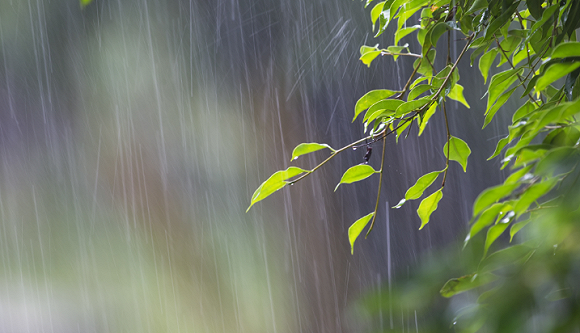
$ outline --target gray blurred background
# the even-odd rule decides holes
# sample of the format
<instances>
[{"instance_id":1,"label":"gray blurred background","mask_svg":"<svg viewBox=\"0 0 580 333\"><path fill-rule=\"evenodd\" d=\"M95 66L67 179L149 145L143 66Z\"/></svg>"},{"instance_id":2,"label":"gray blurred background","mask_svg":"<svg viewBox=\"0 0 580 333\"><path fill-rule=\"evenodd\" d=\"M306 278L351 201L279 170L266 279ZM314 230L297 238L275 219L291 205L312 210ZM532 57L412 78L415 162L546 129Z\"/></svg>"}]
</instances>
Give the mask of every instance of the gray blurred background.
<instances>
[{"instance_id":1,"label":"gray blurred background","mask_svg":"<svg viewBox=\"0 0 580 333\"><path fill-rule=\"evenodd\" d=\"M403 273L423 254L464 237L473 199L483 189L502 180L497 161L485 162L504 130L501 117L483 131L484 90L479 73L472 69L461 78L471 110L453 102L448 109L452 134L465 140L473 149L466 174L456 162L452 164L443 199L427 227L418 232L417 202L410 202L398 210L385 209L396 204L420 175L446 166L442 150L446 137L442 113L435 115L424 135L416 139L416 127L407 140L388 139L383 192L376 227L367 240L359 239L352 257L346 231L353 221L373 211L379 176L354 185L344 185L332 193L344 170L363 161L364 150L348 151L306 179L273 195L245 213L253 191L273 172L288 167L292 149L301 142L325 142L337 149L363 136L360 120L351 123L355 102L369 89L401 89L411 71L411 62L379 58L368 68L358 60L360 45L392 45L393 31L373 40L369 12L360 1L206 0L95 0L82 10L78 0L1 0L0 13L0 332L360 332L348 308L363 291L383 288L396 272ZM328 155L322 151L298 159L292 165L311 168ZM453 35L452 56L456 56L465 44ZM376 145L371 165L379 169L380 144ZM442 50L437 63L442 69L445 56ZM402 41L415 42L414 33ZM469 71L468 58L461 65Z\"/></svg>"}]
</instances>

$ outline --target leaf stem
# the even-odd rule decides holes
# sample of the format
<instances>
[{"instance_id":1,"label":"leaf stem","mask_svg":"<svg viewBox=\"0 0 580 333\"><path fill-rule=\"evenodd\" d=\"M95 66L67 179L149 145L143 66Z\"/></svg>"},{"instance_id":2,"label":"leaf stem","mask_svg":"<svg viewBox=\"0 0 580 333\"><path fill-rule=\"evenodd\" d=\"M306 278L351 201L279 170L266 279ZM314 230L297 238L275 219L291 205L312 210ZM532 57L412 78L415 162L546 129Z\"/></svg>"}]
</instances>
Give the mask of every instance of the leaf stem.
<instances>
[{"instance_id":1,"label":"leaf stem","mask_svg":"<svg viewBox=\"0 0 580 333\"><path fill-rule=\"evenodd\" d=\"M418 54L410 53L403 53L391 52L387 50L381 50L381 55L383 56L387 55L398 56L407 56L419 58L423 58L423 56Z\"/></svg>"}]
</instances>

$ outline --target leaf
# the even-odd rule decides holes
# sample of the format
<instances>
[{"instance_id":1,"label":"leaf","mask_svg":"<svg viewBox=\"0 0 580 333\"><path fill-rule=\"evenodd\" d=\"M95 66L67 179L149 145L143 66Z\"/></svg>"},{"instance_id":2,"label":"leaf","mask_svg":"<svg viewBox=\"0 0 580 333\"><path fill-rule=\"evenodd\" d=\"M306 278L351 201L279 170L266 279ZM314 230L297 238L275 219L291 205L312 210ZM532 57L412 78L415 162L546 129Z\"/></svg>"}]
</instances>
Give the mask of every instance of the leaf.
<instances>
[{"instance_id":1,"label":"leaf","mask_svg":"<svg viewBox=\"0 0 580 333\"><path fill-rule=\"evenodd\" d=\"M491 121L497 112L507 101L515 91L517 87L515 87L501 95L494 104L486 113L486 119L485 117L483 128L485 128Z\"/></svg>"},{"instance_id":2,"label":"leaf","mask_svg":"<svg viewBox=\"0 0 580 333\"><path fill-rule=\"evenodd\" d=\"M492 282L497 279L494 275L490 273L484 274L477 274L476 273L457 278L451 279L447 281L440 291L440 294L444 297L448 298L458 294L478 287Z\"/></svg>"},{"instance_id":3,"label":"leaf","mask_svg":"<svg viewBox=\"0 0 580 333\"><path fill-rule=\"evenodd\" d=\"M377 21L379 17L379 16L383 9L384 4L385 6L385 1L384 1L376 4L371 11L371 15L372 29L373 33L375 29L376 20Z\"/></svg>"},{"instance_id":4,"label":"leaf","mask_svg":"<svg viewBox=\"0 0 580 333\"><path fill-rule=\"evenodd\" d=\"M498 51L495 47L494 49L490 50L481 56L480 60L479 61L479 69L484 79L484 83L486 83L488 77L489 71L497 55Z\"/></svg>"},{"instance_id":5,"label":"leaf","mask_svg":"<svg viewBox=\"0 0 580 333\"><path fill-rule=\"evenodd\" d=\"M421 136L429 120L436 110L438 105L437 103L433 103L424 113L422 118L421 119L421 123L419 127L419 131L418 136Z\"/></svg>"},{"instance_id":6,"label":"leaf","mask_svg":"<svg viewBox=\"0 0 580 333\"><path fill-rule=\"evenodd\" d=\"M413 100L418 97L418 96L431 89L433 87L430 85L426 84L422 84L414 87L409 93L407 99L409 101Z\"/></svg>"},{"instance_id":7,"label":"leaf","mask_svg":"<svg viewBox=\"0 0 580 333\"><path fill-rule=\"evenodd\" d=\"M536 82L535 90L539 92L545 89L549 85L555 81L563 77L576 69L580 66L580 62L567 62L565 63L559 63L551 65Z\"/></svg>"},{"instance_id":8,"label":"leaf","mask_svg":"<svg viewBox=\"0 0 580 333\"><path fill-rule=\"evenodd\" d=\"M359 164L348 169L343 175L340 181L335 188L335 192L337 190L340 184L347 184L359 181L367 178L373 174L379 172L376 171L370 166L366 164Z\"/></svg>"},{"instance_id":9,"label":"leaf","mask_svg":"<svg viewBox=\"0 0 580 333\"><path fill-rule=\"evenodd\" d=\"M451 135L449 142L449 159L456 161L462 165L464 172L466 172L467 161L470 154L471 154L471 150L465 141ZM446 143L443 148L445 157L447 157L448 148Z\"/></svg>"},{"instance_id":10,"label":"leaf","mask_svg":"<svg viewBox=\"0 0 580 333\"><path fill-rule=\"evenodd\" d=\"M80 0L81 9L82 8L83 8L87 6L93 2L93 0Z\"/></svg>"},{"instance_id":11,"label":"leaf","mask_svg":"<svg viewBox=\"0 0 580 333\"><path fill-rule=\"evenodd\" d=\"M415 100L406 102L401 104L397 109L395 115L395 117L399 117L403 116L412 111L416 111L421 108L423 107L431 101L430 96L428 96Z\"/></svg>"},{"instance_id":12,"label":"leaf","mask_svg":"<svg viewBox=\"0 0 580 333\"><path fill-rule=\"evenodd\" d=\"M465 241L466 243L472 238L476 235L482 230L495 222L499 218L503 216L512 209L512 205L509 203L497 203L494 204L483 212L472 226L468 235Z\"/></svg>"},{"instance_id":13,"label":"leaf","mask_svg":"<svg viewBox=\"0 0 580 333\"><path fill-rule=\"evenodd\" d=\"M488 207L492 204L498 201L506 196L519 186L519 183L515 182L517 183L504 184L489 188L480 193L476 199L474 205L473 212L473 216L475 216L481 212L484 209Z\"/></svg>"},{"instance_id":14,"label":"leaf","mask_svg":"<svg viewBox=\"0 0 580 333\"><path fill-rule=\"evenodd\" d=\"M302 143L295 147L295 148L292 153L292 156L291 161L295 160L296 159L300 156L306 154L323 149L327 148L331 150L333 154L334 153L336 152L333 148L326 144L312 143Z\"/></svg>"},{"instance_id":15,"label":"leaf","mask_svg":"<svg viewBox=\"0 0 580 333\"><path fill-rule=\"evenodd\" d=\"M364 53L360 58L361 61L368 67L370 67L371 62L379 55L380 55L382 51L378 50L376 51L372 51Z\"/></svg>"},{"instance_id":16,"label":"leaf","mask_svg":"<svg viewBox=\"0 0 580 333\"><path fill-rule=\"evenodd\" d=\"M247 213L255 203L260 201L287 185L290 183L286 180L301 174L309 171L296 167L290 167L285 170L277 171L258 187L252 196L250 205L246 211Z\"/></svg>"},{"instance_id":17,"label":"leaf","mask_svg":"<svg viewBox=\"0 0 580 333\"><path fill-rule=\"evenodd\" d=\"M398 99L386 99L378 102L369 107L369 108L363 119L363 121L371 120L376 118L379 115L372 117L371 117L374 113L380 111L389 110L393 112L394 114L394 110L396 110L399 105L403 103L404 102Z\"/></svg>"},{"instance_id":18,"label":"leaf","mask_svg":"<svg viewBox=\"0 0 580 333\"><path fill-rule=\"evenodd\" d=\"M439 22L434 26L432 31L431 34L431 44L432 44L434 48L437 44L438 39L447 31L452 30L452 29L447 23L443 22Z\"/></svg>"},{"instance_id":19,"label":"leaf","mask_svg":"<svg viewBox=\"0 0 580 333\"><path fill-rule=\"evenodd\" d=\"M375 213L373 212L361 218L356 221L349 227L348 232L349 241L351 246L351 255L353 255L354 249L354 243L357 238L368 223Z\"/></svg>"},{"instance_id":20,"label":"leaf","mask_svg":"<svg viewBox=\"0 0 580 333\"><path fill-rule=\"evenodd\" d=\"M426 174L420 177L412 187L408 189L405 195L405 200L412 200L420 198L423 194L426 189L431 185L444 170L439 171L434 171Z\"/></svg>"},{"instance_id":21,"label":"leaf","mask_svg":"<svg viewBox=\"0 0 580 333\"><path fill-rule=\"evenodd\" d=\"M420 230L429 222L431 214L437 209L438 203L441 199L443 195L442 192L442 188L441 188L426 198L422 200L417 211L418 216L421 218L421 225L419 229Z\"/></svg>"},{"instance_id":22,"label":"leaf","mask_svg":"<svg viewBox=\"0 0 580 333\"><path fill-rule=\"evenodd\" d=\"M580 57L580 42L566 42L560 44L555 47L550 57L550 58L554 59L558 58L575 57Z\"/></svg>"},{"instance_id":23,"label":"leaf","mask_svg":"<svg viewBox=\"0 0 580 333\"><path fill-rule=\"evenodd\" d=\"M528 219L527 219L514 224L513 224L510 230L510 242L512 242L513 238L517 232L518 232L524 227L532 220Z\"/></svg>"},{"instance_id":24,"label":"leaf","mask_svg":"<svg viewBox=\"0 0 580 333\"><path fill-rule=\"evenodd\" d=\"M541 19L543 11L542 4L545 0L526 0L526 3L529 10L532 16L537 19Z\"/></svg>"},{"instance_id":25,"label":"leaf","mask_svg":"<svg viewBox=\"0 0 580 333\"><path fill-rule=\"evenodd\" d=\"M519 5L519 1L517 1L514 3L498 17L492 20L487 28L485 32L485 39L490 39L496 31L502 27L509 22L512 15Z\"/></svg>"},{"instance_id":26,"label":"leaf","mask_svg":"<svg viewBox=\"0 0 580 333\"><path fill-rule=\"evenodd\" d=\"M396 46L400 40L409 34L421 27L419 25L415 25L415 26L399 29L395 32L395 36L394 43Z\"/></svg>"},{"instance_id":27,"label":"leaf","mask_svg":"<svg viewBox=\"0 0 580 333\"><path fill-rule=\"evenodd\" d=\"M488 231L485 243L484 250L484 254L483 256L485 257L489 249L489 248L493 243L507 228L510 224L510 220L508 218L506 222L501 222L495 225L488 229Z\"/></svg>"},{"instance_id":28,"label":"leaf","mask_svg":"<svg viewBox=\"0 0 580 333\"><path fill-rule=\"evenodd\" d=\"M455 84L447 96L451 99L459 102L466 106L467 108L471 108L467 102L464 97L463 93L464 89L463 86L459 85L460 84Z\"/></svg>"},{"instance_id":29,"label":"leaf","mask_svg":"<svg viewBox=\"0 0 580 333\"><path fill-rule=\"evenodd\" d=\"M515 69L511 69L494 75L491 80L488 91L488 101L486 111L486 114L496 101L500 95L504 93L513 82L517 79L517 75L521 74L523 72L523 68L517 70Z\"/></svg>"},{"instance_id":30,"label":"leaf","mask_svg":"<svg viewBox=\"0 0 580 333\"><path fill-rule=\"evenodd\" d=\"M360 98L357 102L355 106L355 114L353 119L353 123L359 114L374 104L379 101L388 98L398 92L389 90L383 89L380 90L373 90L368 92Z\"/></svg>"},{"instance_id":31,"label":"leaf","mask_svg":"<svg viewBox=\"0 0 580 333\"><path fill-rule=\"evenodd\" d=\"M533 185L526 189L524 193L520 197L515 205L514 210L517 216L518 216L525 212L531 204L539 198L544 195L552 189L557 183L558 178L553 178L546 181L539 183Z\"/></svg>"},{"instance_id":32,"label":"leaf","mask_svg":"<svg viewBox=\"0 0 580 333\"><path fill-rule=\"evenodd\" d=\"M496 148L494 152L487 160L490 160L499 155L500 153L507 144L509 141L509 136L503 138L498 141Z\"/></svg>"}]
</instances>

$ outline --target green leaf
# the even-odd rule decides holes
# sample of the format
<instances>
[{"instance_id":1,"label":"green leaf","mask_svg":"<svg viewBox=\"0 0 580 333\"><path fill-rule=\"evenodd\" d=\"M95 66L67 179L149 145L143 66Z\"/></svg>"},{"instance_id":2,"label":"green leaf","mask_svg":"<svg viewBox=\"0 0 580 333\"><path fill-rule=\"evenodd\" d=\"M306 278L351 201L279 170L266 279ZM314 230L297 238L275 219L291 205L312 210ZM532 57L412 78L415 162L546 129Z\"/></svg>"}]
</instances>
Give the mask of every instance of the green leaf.
<instances>
[{"instance_id":1,"label":"green leaf","mask_svg":"<svg viewBox=\"0 0 580 333\"><path fill-rule=\"evenodd\" d=\"M378 50L376 51L372 51L364 53L360 58L361 61L368 67L370 67L371 62L378 56L380 55L382 51Z\"/></svg>"},{"instance_id":2,"label":"green leaf","mask_svg":"<svg viewBox=\"0 0 580 333\"><path fill-rule=\"evenodd\" d=\"M563 77L576 69L580 66L580 62L567 62L565 63L559 63L551 65L543 74L537 81L535 86L535 90L539 92L545 89L549 85L555 81Z\"/></svg>"},{"instance_id":3,"label":"green leaf","mask_svg":"<svg viewBox=\"0 0 580 333\"><path fill-rule=\"evenodd\" d=\"M379 172L376 171L370 166L366 164L359 164L348 169L343 175L340 181L336 186L335 191L337 190L340 184L347 184L359 181L367 178L373 174Z\"/></svg>"},{"instance_id":4,"label":"green leaf","mask_svg":"<svg viewBox=\"0 0 580 333\"><path fill-rule=\"evenodd\" d=\"M353 123L359 114L377 102L384 99L388 98L397 93L397 91L394 91L383 89L380 90L373 90L368 92L360 98L357 102L355 106L355 114L353 119Z\"/></svg>"},{"instance_id":5,"label":"green leaf","mask_svg":"<svg viewBox=\"0 0 580 333\"><path fill-rule=\"evenodd\" d=\"M351 246L351 255L353 254L354 250L354 243L357 238L368 223L375 213L373 212L361 218L356 221L349 227L348 232L349 241Z\"/></svg>"},{"instance_id":6,"label":"green leaf","mask_svg":"<svg viewBox=\"0 0 580 333\"><path fill-rule=\"evenodd\" d=\"M491 108L486 111L486 119L485 117L483 128L485 128L491 121L497 112L507 101L515 91L517 87L514 87L500 96Z\"/></svg>"},{"instance_id":7,"label":"green leaf","mask_svg":"<svg viewBox=\"0 0 580 333\"><path fill-rule=\"evenodd\" d=\"M384 4L385 6L385 1L384 1L376 4L371 11L371 15L372 29L373 33L375 29L375 27L376 22L379 18L379 16L383 9Z\"/></svg>"},{"instance_id":8,"label":"green leaf","mask_svg":"<svg viewBox=\"0 0 580 333\"><path fill-rule=\"evenodd\" d=\"M485 39L489 39L492 38L493 34L507 23L510 22L510 19L514 12L517 8L519 4L519 1L517 1L514 3L498 17L490 21L489 25L485 32Z\"/></svg>"},{"instance_id":9,"label":"green leaf","mask_svg":"<svg viewBox=\"0 0 580 333\"><path fill-rule=\"evenodd\" d=\"M500 153L507 144L509 141L509 136L508 136L499 140L497 144L496 148L494 152L487 160L490 160L499 155Z\"/></svg>"},{"instance_id":10,"label":"green leaf","mask_svg":"<svg viewBox=\"0 0 580 333\"><path fill-rule=\"evenodd\" d=\"M517 216L518 216L525 212L532 203L544 195L552 189L557 183L557 178L553 178L546 181L539 183L533 185L526 189L524 193L520 197L515 205L514 210Z\"/></svg>"},{"instance_id":11,"label":"green leaf","mask_svg":"<svg viewBox=\"0 0 580 333\"><path fill-rule=\"evenodd\" d=\"M93 2L93 0L80 0L81 9L82 8L83 8L87 6Z\"/></svg>"},{"instance_id":12,"label":"green leaf","mask_svg":"<svg viewBox=\"0 0 580 333\"><path fill-rule=\"evenodd\" d=\"M395 36L394 43L396 46L400 40L409 34L421 27L419 25L415 25L415 26L399 29L395 32Z\"/></svg>"},{"instance_id":13,"label":"green leaf","mask_svg":"<svg viewBox=\"0 0 580 333\"><path fill-rule=\"evenodd\" d=\"M489 71L497 55L498 51L495 47L494 49L490 50L482 55L479 61L479 69L484 79L484 83L486 83L488 77Z\"/></svg>"},{"instance_id":14,"label":"green leaf","mask_svg":"<svg viewBox=\"0 0 580 333\"><path fill-rule=\"evenodd\" d=\"M580 57L580 42L566 42L560 44L555 47L550 57L550 58L554 59L558 58L575 57Z\"/></svg>"},{"instance_id":15,"label":"green leaf","mask_svg":"<svg viewBox=\"0 0 580 333\"><path fill-rule=\"evenodd\" d=\"M292 161L298 158L299 156L327 148L331 150L334 154L336 152L333 148L326 144L312 143L302 143L295 147L295 148L292 153L292 156L291 161Z\"/></svg>"},{"instance_id":16,"label":"green leaf","mask_svg":"<svg viewBox=\"0 0 580 333\"><path fill-rule=\"evenodd\" d=\"M285 170L277 171L258 187L252 196L251 203L246 211L247 213L255 203L260 201L282 188L288 184L289 184L288 179L309 171L296 167L290 167Z\"/></svg>"},{"instance_id":17,"label":"green leaf","mask_svg":"<svg viewBox=\"0 0 580 333\"><path fill-rule=\"evenodd\" d=\"M521 74L523 72L523 68L521 69L511 69L494 75L491 80L488 91L488 101L486 111L486 114L496 101L500 95L504 93L513 82L517 79L517 75Z\"/></svg>"},{"instance_id":18,"label":"green leaf","mask_svg":"<svg viewBox=\"0 0 580 333\"><path fill-rule=\"evenodd\" d=\"M429 222L431 214L437 209L438 203L441 199L443 195L442 192L442 188L441 188L426 198L422 200L417 211L417 213L421 220L421 225L419 229L420 230Z\"/></svg>"},{"instance_id":19,"label":"green leaf","mask_svg":"<svg viewBox=\"0 0 580 333\"><path fill-rule=\"evenodd\" d=\"M398 106L404 102L398 99L386 99L378 102L369 107L369 108L363 119L363 121L371 120L369 120L374 113L379 111L390 110L394 113ZM377 117L375 115L373 119Z\"/></svg>"},{"instance_id":20,"label":"green leaf","mask_svg":"<svg viewBox=\"0 0 580 333\"><path fill-rule=\"evenodd\" d=\"M440 294L444 297L448 298L458 294L478 287L492 282L497 279L494 275L490 273L482 274L477 274L476 273L457 278L451 279L447 281L440 291Z\"/></svg>"},{"instance_id":21,"label":"green leaf","mask_svg":"<svg viewBox=\"0 0 580 333\"><path fill-rule=\"evenodd\" d=\"M542 5L544 1L545 0L526 0L526 3L529 10L531 14L534 18L539 19L542 17L543 10Z\"/></svg>"},{"instance_id":22,"label":"green leaf","mask_svg":"<svg viewBox=\"0 0 580 333\"><path fill-rule=\"evenodd\" d=\"M507 212L511 211L512 207L511 203L495 203L490 207L483 212L472 226L468 235L465 241L466 243L477 234L482 230L495 222L498 218L502 218Z\"/></svg>"},{"instance_id":23,"label":"green leaf","mask_svg":"<svg viewBox=\"0 0 580 333\"><path fill-rule=\"evenodd\" d=\"M474 205L473 212L473 216L475 216L483 210L506 196L519 186L519 183L511 183L509 184L504 184L489 188L480 193L476 199Z\"/></svg>"},{"instance_id":24,"label":"green leaf","mask_svg":"<svg viewBox=\"0 0 580 333\"><path fill-rule=\"evenodd\" d=\"M421 119L421 123L420 123L418 136L421 136L428 122L431 117L436 111L438 105L437 103L433 103L424 113Z\"/></svg>"},{"instance_id":25,"label":"green leaf","mask_svg":"<svg viewBox=\"0 0 580 333\"><path fill-rule=\"evenodd\" d=\"M407 99L409 101L413 100L418 97L418 96L431 89L433 87L430 85L426 84L422 84L414 87L409 93Z\"/></svg>"},{"instance_id":26,"label":"green leaf","mask_svg":"<svg viewBox=\"0 0 580 333\"><path fill-rule=\"evenodd\" d=\"M446 170L442 170L440 171L436 171L428 173L420 177L412 187L408 189L405 195L405 200L412 200L420 198L423 194L426 189L434 182L441 173Z\"/></svg>"},{"instance_id":27,"label":"green leaf","mask_svg":"<svg viewBox=\"0 0 580 333\"><path fill-rule=\"evenodd\" d=\"M514 224L513 224L510 230L510 242L512 242L513 238L517 232L518 232L524 227L532 220L528 219L527 219Z\"/></svg>"},{"instance_id":28,"label":"green leaf","mask_svg":"<svg viewBox=\"0 0 580 333\"><path fill-rule=\"evenodd\" d=\"M449 142L449 159L456 161L462 165L464 172L466 172L467 161L470 154L471 154L471 150L465 141L451 135ZM446 143L443 148L445 157L447 157L448 148Z\"/></svg>"},{"instance_id":29,"label":"green leaf","mask_svg":"<svg viewBox=\"0 0 580 333\"><path fill-rule=\"evenodd\" d=\"M483 256L485 257L489 249L489 248L493 243L507 228L510 224L510 219L506 217L506 221L505 222L501 222L495 225L488 229L488 231L485 243L484 250L484 254Z\"/></svg>"},{"instance_id":30,"label":"green leaf","mask_svg":"<svg viewBox=\"0 0 580 333\"><path fill-rule=\"evenodd\" d=\"M459 102L466 106L467 108L471 108L467 102L464 97L463 93L464 89L463 86L459 85L460 84L455 84L447 96L451 99Z\"/></svg>"},{"instance_id":31,"label":"green leaf","mask_svg":"<svg viewBox=\"0 0 580 333\"><path fill-rule=\"evenodd\" d=\"M533 103L528 100L528 101L517 110L514 114L512 118L512 122L514 123L530 113L536 109L536 107Z\"/></svg>"},{"instance_id":32,"label":"green leaf","mask_svg":"<svg viewBox=\"0 0 580 333\"><path fill-rule=\"evenodd\" d=\"M431 44L432 44L434 48L437 44L438 39L447 31L452 30L452 29L447 23L443 22L439 22L434 26L432 31L431 34Z\"/></svg>"},{"instance_id":33,"label":"green leaf","mask_svg":"<svg viewBox=\"0 0 580 333\"><path fill-rule=\"evenodd\" d=\"M397 108L395 115L395 117L399 117L403 116L412 111L416 111L421 108L423 107L430 102L431 98L430 96L427 96L422 98L415 100L403 103Z\"/></svg>"}]
</instances>

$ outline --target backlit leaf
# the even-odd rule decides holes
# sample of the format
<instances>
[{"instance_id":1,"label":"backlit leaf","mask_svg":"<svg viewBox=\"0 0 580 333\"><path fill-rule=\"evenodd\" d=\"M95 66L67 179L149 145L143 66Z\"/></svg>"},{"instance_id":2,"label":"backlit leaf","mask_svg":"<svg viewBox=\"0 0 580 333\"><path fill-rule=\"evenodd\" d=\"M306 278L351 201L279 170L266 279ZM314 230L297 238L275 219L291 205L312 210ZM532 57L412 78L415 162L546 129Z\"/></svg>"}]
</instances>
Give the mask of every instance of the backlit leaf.
<instances>
[{"instance_id":1,"label":"backlit leaf","mask_svg":"<svg viewBox=\"0 0 580 333\"><path fill-rule=\"evenodd\" d=\"M426 198L422 200L417 211L417 213L421 220L421 225L419 229L420 230L429 222L431 214L437 209L438 203L441 199L443 195L442 193L442 189L440 189L435 192Z\"/></svg>"},{"instance_id":2,"label":"backlit leaf","mask_svg":"<svg viewBox=\"0 0 580 333\"><path fill-rule=\"evenodd\" d=\"M560 63L554 64L547 68L541 77L536 81L535 90L539 92L545 89L549 85L555 81L563 77L573 71L580 66L580 61L574 62Z\"/></svg>"},{"instance_id":3,"label":"backlit leaf","mask_svg":"<svg viewBox=\"0 0 580 333\"><path fill-rule=\"evenodd\" d=\"M346 184L356 182L367 178L373 174L379 172L376 171L370 166L366 164L359 164L348 169L343 175L340 181L336 186L335 191L337 190L340 184Z\"/></svg>"},{"instance_id":4,"label":"backlit leaf","mask_svg":"<svg viewBox=\"0 0 580 333\"><path fill-rule=\"evenodd\" d=\"M262 200L285 186L290 183L286 180L309 171L296 167L290 167L285 170L277 171L258 187L252 196L251 203L246 212L257 202Z\"/></svg>"},{"instance_id":5,"label":"backlit leaf","mask_svg":"<svg viewBox=\"0 0 580 333\"><path fill-rule=\"evenodd\" d=\"M408 189L405 195L405 200L412 200L417 199L422 196L424 192L437 178L444 170L436 171L428 173L420 177L412 187Z\"/></svg>"},{"instance_id":6,"label":"backlit leaf","mask_svg":"<svg viewBox=\"0 0 580 333\"><path fill-rule=\"evenodd\" d=\"M398 92L396 91L389 90L383 89L379 90L374 90L370 91L361 97L357 102L355 106L355 112L354 116L353 121L354 122L359 114L377 102L381 100L385 99L393 95Z\"/></svg>"},{"instance_id":7,"label":"backlit leaf","mask_svg":"<svg viewBox=\"0 0 580 333\"><path fill-rule=\"evenodd\" d=\"M489 188L480 193L480 194L476 199L474 205L473 212L473 216L475 216L488 207L506 196L519 186L519 183L511 183L507 184L504 184Z\"/></svg>"},{"instance_id":8,"label":"backlit leaf","mask_svg":"<svg viewBox=\"0 0 580 333\"><path fill-rule=\"evenodd\" d=\"M444 297L448 298L458 294L462 292L470 290L478 287L492 282L497 279L493 274L489 273L481 274L477 274L476 273L457 278L451 279L447 281L440 291L440 294Z\"/></svg>"},{"instance_id":9,"label":"backlit leaf","mask_svg":"<svg viewBox=\"0 0 580 333\"><path fill-rule=\"evenodd\" d=\"M462 165L464 172L466 172L467 162L468 158L471 153L471 150L466 142L456 137L451 136L449 143L449 159L456 161ZM443 149L445 157L447 157L448 149L446 142Z\"/></svg>"},{"instance_id":10,"label":"backlit leaf","mask_svg":"<svg viewBox=\"0 0 580 333\"><path fill-rule=\"evenodd\" d=\"M361 218L356 221L349 227L348 232L349 241L351 246L351 255L353 254L354 250L354 243L355 241L368 223L375 213L373 212Z\"/></svg>"},{"instance_id":11,"label":"backlit leaf","mask_svg":"<svg viewBox=\"0 0 580 333\"><path fill-rule=\"evenodd\" d=\"M486 83L488 77L489 71L497 55L498 51L495 47L494 49L490 50L482 55L479 61L479 68L482 75L484 79L484 83Z\"/></svg>"},{"instance_id":12,"label":"backlit leaf","mask_svg":"<svg viewBox=\"0 0 580 333\"><path fill-rule=\"evenodd\" d=\"M300 156L306 154L323 149L327 148L330 149L334 154L335 150L333 148L326 144L312 143L300 143L293 151L291 161L296 159Z\"/></svg>"},{"instance_id":13,"label":"backlit leaf","mask_svg":"<svg viewBox=\"0 0 580 333\"><path fill-rule=\"evenodd\" d=\"M459 102L466 106L467 108L471 108L465 99L465 98L463 94L464 89L463 86L459 85L460 84L455 84L447 96L451 99Z\"/></svg>"}]
</instances>

